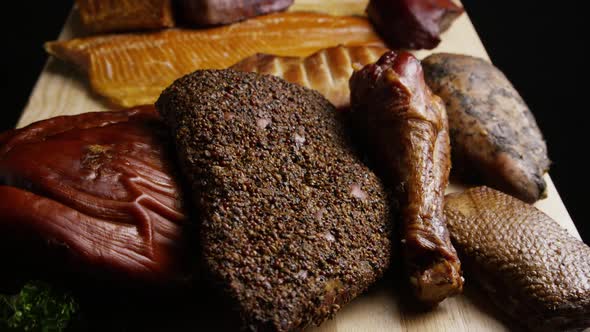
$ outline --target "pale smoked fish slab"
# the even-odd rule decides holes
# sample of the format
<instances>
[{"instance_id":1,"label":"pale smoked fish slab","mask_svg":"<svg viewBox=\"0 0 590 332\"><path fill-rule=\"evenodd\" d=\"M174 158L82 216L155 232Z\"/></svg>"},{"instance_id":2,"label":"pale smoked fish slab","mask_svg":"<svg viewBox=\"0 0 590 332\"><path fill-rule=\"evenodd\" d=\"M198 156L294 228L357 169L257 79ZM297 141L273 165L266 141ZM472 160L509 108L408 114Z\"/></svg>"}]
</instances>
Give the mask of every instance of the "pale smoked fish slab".
<instances>
[{"instance_id":1,"label":"pale smoked fish slab","mask_svg":"<svg viewBox=\"0 0 590 332\"><path fill-rule=\"evenodd\" d=\"M501 317L486 298L474 289L474 284L466 279L466 294L445 301L434 311L422 314L415 314L407 309L406 302L399 300L399 292L393 289L390 281L384 282L344 307L335 317L318 328L311 328L310 331L335 332L380 331L506 331L510 330L510 323L502 323ZM91 93L84 76L68 65L50 59L34 89L29 102L18 125L23 126L34 121L65 114L77 114L90 111L107 110L107 106ZM463 14L443 37L443 42L435 51L462 53L487 58L487 54L467 16ZM548 197L535 205L575 235L579 236L550 178L546 176L548 187ZM80 29L75 11L68 20L59 39L68 39L78 35ZM208 313L193 313L202 319L195 323L194 329L204 326L211 326L212 330L221 323L210 317L220 317ZM453 184L449 191L456 191L462 188ZM418 52L418 57L422 58L431 52ZM170 326L167 331L174 330Z\"/></svg>"},{"instance_id":2,"label":"pale smoked fish slab","mask_svg":"<svg viewBox=\"0 0 590 332\"><path fill-rule=\"evenodd\" d=\"M227 26L203 30L190 30L174 29L149 33L102 36L47 43L46 48L49 53L75 64L87 72L91 85L96 92L106 97L116 105L129 107L143 104L154 103L161 91L179 77L199 69L218 69L225 68L247 57L257 53L270 53L286 56L305 56L324 48L340 45L383 44L366 18L336 16L312 13L277 13L255 18Z\"/></svg>"},{"instance_id":3,"label":"pale smoked fish slab","mask_svg":"<svg viewBox=\"0 0 590 332\"><path fill-rule=\"evenodd\" d=\"M304 11L326 13L333 15L352 15L363 16L368 2L367 0L299 0L295 0L294 4L288 9L293 12Z\"/></svg>"}]
</instances>

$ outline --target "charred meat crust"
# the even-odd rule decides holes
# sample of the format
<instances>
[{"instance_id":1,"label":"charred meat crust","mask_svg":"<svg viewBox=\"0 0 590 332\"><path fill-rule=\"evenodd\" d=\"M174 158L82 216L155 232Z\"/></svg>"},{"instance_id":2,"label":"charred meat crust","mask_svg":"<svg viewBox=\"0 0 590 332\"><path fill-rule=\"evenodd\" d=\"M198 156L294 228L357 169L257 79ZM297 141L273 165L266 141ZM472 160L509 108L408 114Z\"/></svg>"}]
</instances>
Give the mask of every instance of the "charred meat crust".
<instances>
[{"instance_id":1,"label":"charred meat crust","mask_svg":"<svg viewBox=\"0 0 590 332\"><path fill-rule=\"evenodd\" d=\"M201 238L204 262L213 279L231 299L248 329L284 331L303 328L311 324L319 324L333 315L343 305L358 295L381 276L389 264L391 225L386 192L377 177L359 161L348 146L334 107L318 93L274 77L228 70L207 70L195 72L178 80L163 92L156 106L173 131L177 150L183 170L191 182L195 194L193 201L201 212L202 221Z\"/></svg>"},{"instance_id":2,"label":"charred meat crust","mask_svg":"<svg viewBox=\"0 0 590 332\"><path fill-rule=\"evenodd\" d=\"M426 80L431 89L445 101L449 120L453 165L453 174L465 181L487 185L503 191L529 203L535 202L545 195L546 186L543 176L549 169L550 162L547 156L547 148L539 128L532 114L518 93L503 74L496 68L485 60L464 55L448 54L441 53L429 56L422 61Z\"/></svg>"},{"instance_id":3,"label":"charred meat crust","mask_svg":"<svg viewBox=\"0 0 590 332\"><path fill-rule=\"evenodd\" d=\"M410 280L419 299L426 304L435 304L461 291L463 282L458 258L449 238L442 209L444 193L447 185L450 167L450 151L446 113L443 105L439 98L432 94L424 82L419 61L406 52L397 53L392 51L382 56L376 64L366 66L353 74L350 82L351 100L350 122L357 137L363 143L373 162L382 175L395 190L395 195L398 202L403 223L402 230L402 244Z\"/></svg>"}]
</instances>

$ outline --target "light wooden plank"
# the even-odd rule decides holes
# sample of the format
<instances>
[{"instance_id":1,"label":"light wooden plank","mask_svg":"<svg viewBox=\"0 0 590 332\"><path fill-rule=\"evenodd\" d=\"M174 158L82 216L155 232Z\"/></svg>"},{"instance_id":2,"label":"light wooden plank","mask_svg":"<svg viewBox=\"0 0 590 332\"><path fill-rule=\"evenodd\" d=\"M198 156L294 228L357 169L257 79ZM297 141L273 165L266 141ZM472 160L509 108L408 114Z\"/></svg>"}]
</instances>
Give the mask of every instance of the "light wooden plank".
<instances>
[{"instance_id":1,"label":"light wooden plank","mask_svg":"<svg viewBox=\"0 0 590 332\"><path fill-rule=\"evenodd\" d=\"M508 331L510 326L502 322L502 316L476 288L468 279L465 294L445 301L437 308L429 312L416 313L406 305L412 301L403 301L399 291L405 287L391 277L387 277L372 289L343 308L334 319L310 331L333 332L372 331ZM36 121L59 115L68 115L109 109L102 99L91 92L83 74L77 72L70 66L50 58L38 80L18 125L20 127ZM443 37L443 42L436 50L415 52L418 57L422 58L433 52L445 52L462 53L489 59L488 55L467 15L463 15ZM548 197L535 205L556 220L575 236L579 235L549 176L547 174ZM81 30L75 9L68 19L59 39L67 39L79 34ZM296 0L296 6L307 7L313 0ZM448 191L462 190L461 186L453 184ZM345 0L354 3L364 0ZM331 0L325 3L335 3ZM391 275L397 274L392 270Z\"/></svg>"}]
</instances>

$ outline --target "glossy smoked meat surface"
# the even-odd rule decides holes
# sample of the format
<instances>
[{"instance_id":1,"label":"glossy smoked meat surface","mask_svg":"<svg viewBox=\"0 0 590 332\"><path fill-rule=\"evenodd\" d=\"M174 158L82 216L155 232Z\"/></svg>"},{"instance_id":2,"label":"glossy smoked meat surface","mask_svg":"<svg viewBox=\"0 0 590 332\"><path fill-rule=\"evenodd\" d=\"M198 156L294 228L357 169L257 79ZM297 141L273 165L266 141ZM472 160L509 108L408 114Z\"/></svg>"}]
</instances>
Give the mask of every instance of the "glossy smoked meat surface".
<instances>
[{"instance_id":1,"label":"glossy smoked meat surface","mask_svg":"<svg viewBox=\"0 0 590 332\"><path fill-rule=\"evenodd\" d=\"M187 224L181 198L180 184L169 148L166 129L152 106L116 112L93 113L55 118L38 122L24 128L5 133L0 138L0 233L5 246L39 251L28 255L34 257L45 257L45 252L58 252L52 258L56 266L64 266L80 273L93 274L93 278L156 282L181 281L189 277L191 268L186 259L188 240L184 231Z\"/></svg>"},{"instance_id":2,"label":"glossy smoked meat surface","mask_svg":"<svg viewBox=\"0 0 590 332\"><path fill-rule=\"evenodd\" d=\"M367 8L367 13L369 18L374 24L376 29L391 48L398 49L433 49L440 43L441 39L440 34L447 30L456 18L463 13L463 8L456 4L451 0L371 0Z\"/></svg>"},{"instance_id":3,"label":"glossy smoked meat surface","mask_svg":"<svg viewBox=\"0 0 590 332\"><path fill-rule=\"evenodd\" d=\"M581 329L590 327L590 247L571 235L555 221L534 207L508 195L487 187L476 187L461 193L447 195L445 206L445 212L453 241L465 266L467 281L480 284L494 302L517 322L526 326L532 331L552 331Z\"/></svg>"},{"instance_id":4,"label":"glossy smoked meat surface","mask_svg":"<svg viewBox=\"0 0 590 332\"><path fill-rule=\"evenodd\" d=\"M293 0L177 0L177 14L182 17L187 22L197 26L210 25L227 24L243 20L249 18L287 9L293 2Z\"/></svg>"},{"instance_id":5,"label":"glossy smoked meat surface","mask_svg":"<svg viewBox=\"0 0 590 332\"><path fill-rule=\"evenodd\" d=\"M350 81L351 99L350 122L356 138L363 144L372 162L393 189L399 208L402 221L401 232L402 246L410 281L419 300L427 304L432 305L460 292L463 284L459 259L450 241L443 212L443 198L448 182L450 166L450 150L447 117L443 102L425 85L420 62L409 53L391 51L384 54L377 63L368 65L354 73Z\"/></svg>"}]
</instances>

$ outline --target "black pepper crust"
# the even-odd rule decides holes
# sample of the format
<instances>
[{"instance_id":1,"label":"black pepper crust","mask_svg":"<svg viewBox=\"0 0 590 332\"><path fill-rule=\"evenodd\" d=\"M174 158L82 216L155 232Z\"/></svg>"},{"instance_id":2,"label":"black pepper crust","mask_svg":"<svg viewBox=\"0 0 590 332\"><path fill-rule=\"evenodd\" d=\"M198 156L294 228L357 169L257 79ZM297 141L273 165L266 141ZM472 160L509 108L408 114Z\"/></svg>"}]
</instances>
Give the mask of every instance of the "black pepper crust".
<instances>
[{"instance_id":1,"label":"black pepper crust","mask_svg":"<svg viewBox=\"0 0 590 332\"><path fill-rule=\"evenodd\" d=\"M247 329L283 331L301 329L311 324L319 324L377 280L389 265L391 253L391 227L388 197L381 182L355 155L347 143L345 134L334 107L317 92L287 82L275 77L224 70L206 70L193 73L178 80L163 92L156 105L173 131L181 164L193 187L195 201L202 214L201 237L204 263L214 279L236 304Z\"/></svg>"}]
</instances>

